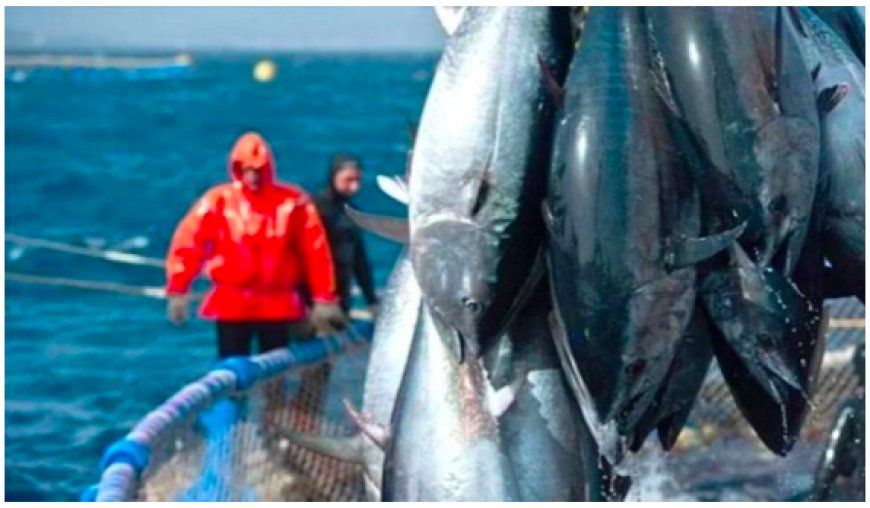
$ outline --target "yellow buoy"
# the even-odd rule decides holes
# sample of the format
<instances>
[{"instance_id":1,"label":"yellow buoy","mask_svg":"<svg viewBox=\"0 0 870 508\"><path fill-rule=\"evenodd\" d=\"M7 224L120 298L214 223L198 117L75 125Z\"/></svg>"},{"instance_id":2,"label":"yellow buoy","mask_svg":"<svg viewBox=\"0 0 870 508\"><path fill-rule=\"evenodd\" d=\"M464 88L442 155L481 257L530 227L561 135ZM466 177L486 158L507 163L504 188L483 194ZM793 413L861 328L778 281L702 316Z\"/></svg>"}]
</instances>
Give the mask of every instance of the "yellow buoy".
<instances>
[{"instance_id":1,"label":"yellow buoy","mask_svg":"<svg viewBox=\"0 0 870 508\"><path fill-rule=\"evenodd\" d=\"M270 60L261 60L253 67L253 76L256 81L261 82L270 82L275 78L277 71L276 65Z\"/></svg>"},{"instance_id":2,"label":"yellow buoy","mask_svg":"<svg viewBox=\"0 0 870 508\"><path fill-rule=\"evenodd\" d=\"M184 53L180 53L175 56L174 61L177 65L188 66L192 64L193 60L190 54Z\"/></svg>"}]
</instances>

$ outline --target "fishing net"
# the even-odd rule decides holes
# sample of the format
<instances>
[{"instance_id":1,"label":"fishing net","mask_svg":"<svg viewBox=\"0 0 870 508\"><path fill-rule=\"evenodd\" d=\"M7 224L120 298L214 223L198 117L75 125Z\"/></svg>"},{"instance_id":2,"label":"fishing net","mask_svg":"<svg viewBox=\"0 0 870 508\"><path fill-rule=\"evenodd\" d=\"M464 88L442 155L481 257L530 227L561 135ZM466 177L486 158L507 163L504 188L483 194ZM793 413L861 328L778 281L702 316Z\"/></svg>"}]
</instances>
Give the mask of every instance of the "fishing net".
<instances>
[{"instance_id":1,"label":"fishing net","mask_svg":"<svg viewBox=\"0 0 870 508\"><path fill-rule=\"evenodd\" d=\"M245 392L220 398L198 415L193 415L166 434L153 449L150 463L144 471L135 499L145 501L348 501L362 500L365 494L361 466L311 452L287 441L281 430L304 431L327 435L349 435L354 431L343 414L341 399L345 398L359 408L369 347L359 347L310 366L289 369L279 375L261 382Z\"/></svg>"},{"instance_id":2,"label":"fishing net","mask_svg":"<svg viewBox=\"0 0 870 508\"><path fill-rule=\"evenodd\" d=\"M226 371L218 370L186 388L143 420L127 439L145 443L151 454L139 470L124 461L107 465L96 497L101 500L188 501L362 501L365 497L361 466L307 450L287 440L281 430L290 429L336 436L350 436L355 430L345 415L342 398L359 407L370 347L365 339L352 343L332 342L312 353L312 344L296 344L287 351L254 357L260 368L257 381L245 390L227 389L236 380ZM753 471L757 480L766 477L758 471L767 471L774 476L798 469L809 472L817 460L817 450L805 444L821 442L838 407L858 385L851 363L852 350L864 340L863 306L855 300L839 300L828 306L827 348L813 398L814 407L808 417L800 445L784 460L763 449L738 411L716 367L712 368L689 422L693 428L702 429L704 442L692 452L671 453L657 465L679 477L683 471L697 489L703 489L704 470L721 482L726 475L719 469L698 466L699 462L734 461L738 470ZM760 491L755 498L748 494L741 499L782 499L802 485L780 492ZM710 445L723 442L736 456L711 458ZM211 386L195 403L184 402L195 398L197 386ZM650 494L635 494L646 500L655 499ZM690 485L681 479L683 492ZM656 475L636 471L652 479ZM753 487L744 481L744 491Z\"/></svg>"},{"instance_id":3,"label":"fishing net","mask_svg":"<svg viewBox=\"0 0 870 508\"><path fill-rule=\"evenodd\" d=\"M825 441L840 407L858 389L860 381L853 368L853 355L857 346L864 343L864 307L856 299L842 299L826 303L825 353L821 360L821 368L813 384L810 407L799 440L786 457L777 456L766 448L740 413L715 362L696 401L686 429L671 452L664 454L656 444L648 443L628 472L636 480L628 499L650 501L683 500L706 501L796 501L805 499L813 485L815 469L824 450ZM858 501L848 490L834 492L845 500ZM863 492L863 477L857 479Z\"/></svg>"}]
</instances>

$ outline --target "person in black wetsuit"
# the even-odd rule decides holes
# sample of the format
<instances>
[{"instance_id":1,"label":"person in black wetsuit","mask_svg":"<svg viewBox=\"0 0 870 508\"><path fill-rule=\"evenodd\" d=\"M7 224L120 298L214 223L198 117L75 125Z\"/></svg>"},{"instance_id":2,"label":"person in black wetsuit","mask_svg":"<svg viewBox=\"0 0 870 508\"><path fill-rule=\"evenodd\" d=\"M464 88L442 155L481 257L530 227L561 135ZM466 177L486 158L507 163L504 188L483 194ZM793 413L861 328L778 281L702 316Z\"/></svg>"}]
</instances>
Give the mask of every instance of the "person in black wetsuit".
<instances>
[{"instance_id":1,"label":"person in black wetsuit","mask_svg":"<svg viewBox=\"0 0 870 508\"><path fill-rule=\"evenodd\" d=\"M324 226L332 255L339 303L346 316L350 311L351 282L355 278L374 318L378 310L378 300L375 292L373 279L360 228L345 213L345 205L360 189L362 167L358 158L348 154L336 154L331 159L326 189L314 197L315 207ZM293 430L302 431L313 431L314 420L306 418L322 414L322 402L327 391L333 363L327 361L309 369L302 375L301 384L297 392L298 396L291 402L302 415Z\"/></svg>"},{"instance_id":2,"label":"person in black wetsuit","mask_svg":"<svg viewBox=\"0 0 870 508\"><path fill-rule=\"evenodd\" d=\"M358 158L348 154L336 154L331 158L327 186L314 200L317 210L324 224L333 257L333 262L336 273L337 291L340 298L340 302L346 313L349 309L351 282L355 279L371 311L376 315L378 307L378 301L375 291L371 268L364 245L362 231L345 213L345 205L360 190L362 166Z\"/></svg>"},{"instance_id":3,"label":"person in black wetsuit","mask_svg":"<svg viewBox=\"0 0 870 508\"><path fill-rule=\"evenodd\" d=\"M808 500L817 501L839 500L844 501L865 501L865 397L864 393L865 373L865 347L862 343L856 350L853 360L853 366L860 382L854 394L843 403L836 417L827 442L816 471L812 491ZM846 480L839 483L838 479Z\"/></svg>"}]
</instances>

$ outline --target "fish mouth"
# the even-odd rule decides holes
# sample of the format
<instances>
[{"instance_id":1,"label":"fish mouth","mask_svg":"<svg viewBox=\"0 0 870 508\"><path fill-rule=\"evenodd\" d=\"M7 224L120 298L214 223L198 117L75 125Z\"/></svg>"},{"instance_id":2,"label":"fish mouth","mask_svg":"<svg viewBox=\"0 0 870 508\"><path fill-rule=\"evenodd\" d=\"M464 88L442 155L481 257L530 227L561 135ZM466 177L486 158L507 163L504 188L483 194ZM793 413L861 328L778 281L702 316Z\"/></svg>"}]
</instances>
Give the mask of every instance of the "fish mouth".
<instances>
[{"instance_id":1,"label":"fish mouth","mask_svg":"<svg viewBox=\"0 0 870 508\"><path fill-rule=\"evenodd\" d=\"M465 335L459 328L454 328L455 342L454 347L454 351L461 365L469 359L477 359L480 353L480 348L475 334L471 335L466 332Z\"/></svg>"},{"instance_id":2,"label":"fish mouth","mask_svg":"<svg viewBox=\"0 0 870 508\"><path fill-rule=\"evenodd\" d=\"M652 397L653 393L649 388L639 388L635 394L623 397L614 404L604 421L615 420L619 434L626 436L632 434L643 417Z\"/></svg>"},{"instance_id":3,"label":"fish mouth","mask_svg":"<svg viewBox=\"0 0 870 508\"><path fill-rule=\"evenodd\" d=\"M435 325L440 331L441 340L444 341L446 348L452 353L453 357L457 359L458 363L463 364L469 359L473 360L477 358L479 353L479 349L476 340L473 340L476 335L463 332L461 328L454 323L447 322L443 317L433 311L432 316Z\"/></svg>"}]
</instances>

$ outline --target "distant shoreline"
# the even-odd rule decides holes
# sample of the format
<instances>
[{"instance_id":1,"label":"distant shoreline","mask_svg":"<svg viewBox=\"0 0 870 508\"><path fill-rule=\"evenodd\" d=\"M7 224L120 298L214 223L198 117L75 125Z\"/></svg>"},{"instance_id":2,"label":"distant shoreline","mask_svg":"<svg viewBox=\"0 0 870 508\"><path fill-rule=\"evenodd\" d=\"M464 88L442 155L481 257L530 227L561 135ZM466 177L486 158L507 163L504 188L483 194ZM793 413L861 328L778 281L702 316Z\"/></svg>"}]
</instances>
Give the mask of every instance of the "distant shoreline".
<instances>
[{"instance_id":1,"label":"distant shoreline","mask_svg":"<svg viewBox=\"0 0 870 508\"><path fill-rule=\"evenodd\" d=\"M5 60L5 67L21 69L44 68L95 69L124 69L163 68L172 67L181 68L190 67L193 63L193 58L187 54L179 54L167 57L147 56L78 55L65 54L57 55L40 53L38 54L7 54Z\"/></svg>"},{"instance_id":2,"label":"distant shoreline","mask_svg":"<svg viewBox=\"0 0 870 508\"><path fill-rule=\"evenodd\" d=\"M214 50L190 52L169 52L165 51L129 52L93 50L79 50L75 51L9 51L5 53L4 66L6 70L18 70L26 72L37 69L81 69L108 70L189 69L199 62L220 59L246 60L257 61L265 58L279 61L284 58L324 58L333 57L340 58L373 59L409 58L430 60L438 58L439 52L391 51L305 51L299 50L271 51Z\"/></svg>"},{"instance_id":3,"label":"distant shoreline","mask_svg":"<svg viewBox=\"0 0 870 508\"><path fill-rule=\"evenodd\" d=\"M206 57L220 55L265 57L270 56L317 55L372 55L376 56L403 55L415 55L426 56L437 55L441 54L441 48L400 50L396 49L341 49L319 48L277 48L273 49L263 48L192 48L188 49L174 48L72 47L54 48L50 47L42 48L11 48L7 46L4 58L34 56L38 55L56 57L102 56L115 58L122 57L149 57L172 58L179 54L187 54L193 57L202 56Z\"/></svg>"}]
</instances>

